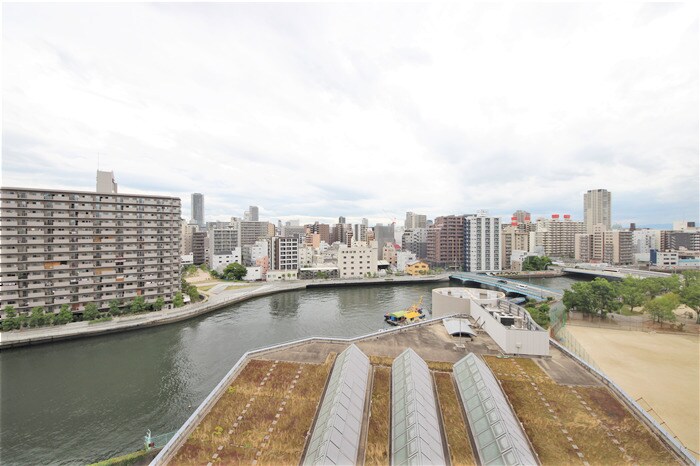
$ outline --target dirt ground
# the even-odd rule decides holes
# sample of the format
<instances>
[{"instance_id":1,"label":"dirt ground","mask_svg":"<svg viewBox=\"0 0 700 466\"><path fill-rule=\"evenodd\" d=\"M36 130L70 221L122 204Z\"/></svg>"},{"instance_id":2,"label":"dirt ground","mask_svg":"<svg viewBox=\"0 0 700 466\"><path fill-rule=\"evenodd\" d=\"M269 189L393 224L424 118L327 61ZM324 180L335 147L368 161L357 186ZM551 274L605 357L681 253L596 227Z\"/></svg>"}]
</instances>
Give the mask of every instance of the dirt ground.
<instances>
[{"instance_id":1,"label":"dirt ground","mask_svg":"<svg viewBox=\"0 0 700 466\"><path fill-rule=\"evenodd\" d=\"M208 272L203 271L200 269L198 269L195 275L191 276L183 275L189 283L194 284L210 281L214 281Z\"/></svg>"},{"instance_id":2,"label":"dirt ground","mask_svg":"<svg viewBox=\"0 0 700 466\"><path fill-rule=\"evenodd\" d=\"M683 335L641 332L577 326L570 325L566 328L586 350L599 367L634 399L644 398L638 402L646 409L653 408L652 416L658 412L657 420L662 419L679 438L684 445L695 452L700 451L700 339L694 335Z\"/></svg>"}]
</instances>

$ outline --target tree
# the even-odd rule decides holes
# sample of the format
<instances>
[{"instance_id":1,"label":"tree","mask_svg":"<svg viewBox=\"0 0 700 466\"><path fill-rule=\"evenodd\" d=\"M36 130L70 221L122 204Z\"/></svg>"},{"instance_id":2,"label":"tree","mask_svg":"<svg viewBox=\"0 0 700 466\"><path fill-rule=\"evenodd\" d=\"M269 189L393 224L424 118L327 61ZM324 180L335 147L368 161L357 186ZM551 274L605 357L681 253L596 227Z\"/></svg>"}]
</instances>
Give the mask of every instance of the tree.
<instances>
[{"instance_id":1,"label":"tree","mask_svg":"<svg viewBox=\"0 0 700 466\"><path fill-rule=\"evenodd\" d=\"M73 315L68 305L64 303L61 307L59 312L55 319L55 323L59 325L64 325L73 321Z\"/></svg>"},{"instance_id":2,"label":"tree","mask_svg":"<svg viewBox=\"0 0 700 466\"><path fill-rule=\"evenodd\" d=\"M94 303L88 303L85 307L83 313L83 319L86 320L94 320L99 317L99 311L97 305Z\"/></svg>"},{"instance_id":3,"label":"tree","mask_svg":"<svg viewBox=\"0 0 700 466\"><path fill-rule=\"evenodd\" d=\"M226 280L234 280L238 281L245 277L247 273L247 269L242 265L236 262L226 265L220 277Z\"/></svg>"},{"instance_id":4,"label":"tree","mask_svg":"<svg viewBox=\"0 0 700 466\"><path fill-rule=\"evenodd\" d=\"M552 264L552 260L546 256L529 256L523 261L522 268L523 271L538 271L547 270L547 267Z\"/></svg>"},{"instance_id":5,"label":"tree","mask_svg":"<svg viewBox=\"0 0 700 466\"><path fill-rule=\"evenodd\" d=\"M44 309L39 306L32 308L31 313L29 317L29 326L34 327L43 326L45 321L45 316Z\"/></svg>"},{"instance_id":6,"label":"tree","mask_svg":"<svg viewBox=\"0 0 700 466\"><path fill-rule=\"evenodd\" d=\"M183 294L181 292L177 292L173 300L173 303L174 307L178 308L183 306L184 304Z\"/></svg>"},{"instance_id":7,"label":"tree","mask_svg":"<svg viewBox=\"0 0 700 466\"><path fill-rule=\"evenodd\" d=\"M120 304L119 300L115 299L109 301L109 313L114 316L118 316L119 315L123 312L120 306Z\"/></svg>"},{"instance_id":8,"label":"tree","mask_svg":"<svg viewBox=\"0 0 700 466\"><path fill-rule=\"evenodd\" d=\"M18 323L19 324L16 312L13 306L7 305L4 309L5 315L2 322L2 330L7 331L12 330L19 327Z\"/></svg>"},{"instance_id":9,"label":"tree","mask_svg":"<svg viewBox=\"0 0 700 466\"><path fill-rule=\"evenodd\" d=\"M620 302L612 284L603 278L597 277L590 284L594 299L594 308L595 312L603 317L605 317L608 312L614 312L619 310L621 306L621 302Z\"/></svg>"},{"instance_id":10,"label":"tree","mask_svg":"<svg viewBox=\"0 0 700 466\"><path fill-rule=\"evenodd\" d=\"M614 286L623 303L630 306L632 310L636 307L642 306L645 302L646 298L643 288L641 285L642 280L629 276L618 282L616 282Z\"/></svg>"},{"instance_id":11,"label":"tree","mask_svg":"<svg viewBox=\"0 0 700 466\"><path fill-rule=\"evenodd\" d=\"M136 296L132 302L131 301L130 309L132 313L136 313L143 312L145 309L145 301L143 296Z\"/></svg>"},{"instance_id":12,"label":"tree","mask_svg":"<svg viewBox=\"0 0 700 466\"><path fill-rule=\"evenodd\" d=\"M676 320L676 316L673 311L680 305L680 298L674 293L668 293L650 300L645 306L645 312L649 313L655 322L659 322L663 327L663 321L667 321L671 322Z\"/></svg>"},{"instance_id":13,"label":"tree","mask_svg":"<svg viewBox=\"0 0 700 466\"><path fill-rule=\"evenodd\" d=\"M153 304L153 310L158 311L159 311L163 308L165 303L163 297L159 296Z\"/></svg>"},{"instance_id":14,"label":"tree","mask_svg":"<svg viewBox=\"0 0 700 466\"><path fill-rule=\"evenodd\" d=\"M220 276L219 272L213 269L209 271L211 277L219 280Z\"/></svg>"},{"instance_id":15,"label":"tree","mask_svg":"<svg viewBox=\"0 0 700 466\"><path fill-rule=\"evenodd\" d=\"M687 277L684 285L680 292L680 299L682 303L693 309L696 313L696 322L700 324L700 281L688 281Z\"/></svg>"}]
</instances>

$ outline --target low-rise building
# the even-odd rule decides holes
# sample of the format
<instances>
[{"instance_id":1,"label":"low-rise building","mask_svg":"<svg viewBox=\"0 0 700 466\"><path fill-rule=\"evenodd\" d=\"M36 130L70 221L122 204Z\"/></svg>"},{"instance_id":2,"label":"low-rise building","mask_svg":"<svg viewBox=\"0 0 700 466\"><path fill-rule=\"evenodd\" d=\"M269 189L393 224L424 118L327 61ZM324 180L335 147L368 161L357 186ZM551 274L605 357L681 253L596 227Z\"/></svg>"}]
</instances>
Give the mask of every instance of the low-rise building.
<instances>
[{"instance_id":1,"label":"low-rise building","mask_svg":"<svg viewBox=\"0 0 700 466\"><path fill-rule=\"evenodd\" d=\"M405 272L409 275L414 276L427 274L429 271L429 266L427 262L421 261L416 260L411 262L406 265Z\"/></svg>"},{"instance_id":2,"label":"low-rise building","mask_svg":"<svg viewBox=\"0 0 700 466\"><path fill-rule=\"evenodd\" d=\"M371 242L353 242L352 246L348 246L343 244L339 245L338 254L337 253L340 278L359 278L371 276L377 273L377 243L373 241Z\"/></svg>"},{"instance_id":3,"label":"low-rise building","mask_svg":"<svg viewBox=\"0 0 700 466\"><path fill-rule=\"evenodd\" d=\"M227 253L223 252L215 254L210 254L209 265L210 269L215 270L220 273L224 270L227 265L234 263L242 264L241 255L241 248L238 247Z\"/></svg>"},{"instance_id":4,"label":"low-rise building","mask_svg":"<svg viewBox=\"0 0 700 466\"><path fill-rule=\"evenodd\" d=\"M270 282L273 281L289 281L298 279L298 270L269 270L266 275L266 281Z\"/></svg>"}]
</instances>

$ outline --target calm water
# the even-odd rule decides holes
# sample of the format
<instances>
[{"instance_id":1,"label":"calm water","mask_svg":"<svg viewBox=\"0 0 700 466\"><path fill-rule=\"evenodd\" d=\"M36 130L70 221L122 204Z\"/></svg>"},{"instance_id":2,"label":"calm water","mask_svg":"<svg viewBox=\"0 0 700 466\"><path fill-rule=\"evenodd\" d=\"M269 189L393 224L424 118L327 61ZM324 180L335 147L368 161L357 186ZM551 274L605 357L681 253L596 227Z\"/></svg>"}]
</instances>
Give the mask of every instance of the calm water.
<instances>
[{"instance_id":1,"label":"calm water","mask_svg":"<svg viewBox=\"0 0 700 466\"><path fill-rule=\"evenodd\" d=\"M239 358L249 349L311 336L357 336L384 328L383 313L406 308L423 296L426 307L430 309L430 291L435 285L416 285L333 288L291 292L256 299L187 321L150 329L0 352L0 464L86 464L140 449L146 428L157 434L176 431ZM568 288L572 279L537 279L540 285L561 289Z\"/></svg>"}]
</instances>

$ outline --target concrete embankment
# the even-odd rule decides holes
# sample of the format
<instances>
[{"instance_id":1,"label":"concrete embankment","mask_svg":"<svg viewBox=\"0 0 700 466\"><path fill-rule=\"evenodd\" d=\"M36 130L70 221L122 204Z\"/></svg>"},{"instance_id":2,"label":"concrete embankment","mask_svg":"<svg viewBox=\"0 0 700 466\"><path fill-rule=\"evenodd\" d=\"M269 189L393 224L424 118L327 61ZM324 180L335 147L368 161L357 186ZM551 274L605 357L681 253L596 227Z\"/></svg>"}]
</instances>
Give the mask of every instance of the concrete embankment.
<instances>
[{"instance_id":1,"label":"concrete embankment","mask_svg":"<svg viewBox=\"0 0 700 466\"><path fill-rule=\"evenodd\" d=\"M168 309L151 313L120 317L115 317L112 321L94 323L86 322L76 322L61 326L45 327L17 330L9 332L0 332L0 350L24 346L42 344L73 339L97 336L164 325L189 319L235 304L251 299L288 291L294 291L309 288L344 286L390 285L439 282L449 280L447 275L420 277L397 277L350 280L323 280L265 283L253 289L247 288L237 291L226 292L202 302L175 309Z\"/></svg>"},{"instance_id":2,"label":"concrete embankment","mask_svg":"<svg viewBox=\"0 0 700 466\"><path fill-rule=\"evenodd\" d=\"M567 273L562 271L554 270L549 270L545 271L522 272L508 273L499 273L494 275L501 277L516 279L537 278L550 278L559 277L567 275Z\"/></svg>"}]
</instances>

